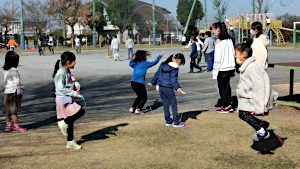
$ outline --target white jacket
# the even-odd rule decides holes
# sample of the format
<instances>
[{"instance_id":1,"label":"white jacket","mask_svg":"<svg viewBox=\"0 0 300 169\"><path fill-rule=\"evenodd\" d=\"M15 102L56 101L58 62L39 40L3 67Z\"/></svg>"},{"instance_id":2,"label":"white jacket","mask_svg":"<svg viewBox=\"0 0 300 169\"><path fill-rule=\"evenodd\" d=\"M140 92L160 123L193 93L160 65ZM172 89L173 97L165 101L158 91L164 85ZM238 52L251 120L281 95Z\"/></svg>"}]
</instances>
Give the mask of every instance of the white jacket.
<instances>
[{"instance_id":1,"label":"white jacket","mask_svg":"<svg viewBox=\"0 0 300 169\"><path fill-rule=\"evenodd\" d=\"M8 70L3 70L4 79L4 83L5 89L4 93L7 94L15 93L17 89L17 88L21 88L24 89L24 87L21 83L20 80L20 76L18 72L17 68L12 68Z\"/></svg>"},{"instance_id":2,"label":"white jacket","mask_svg":"<svg viewBox=\"0 0 300 169\"><path fill-rule=\"evenodd\" d=\"M213 70L212 75L213 75L213 79L217 79L217 77L219 73L219 71L227 71L234 70L235 68L235 52L233 44L231 39L227 39L223 40L215 45L214 58Z\"/></svg>"},{"instance_id":3,"label":"white jacket","mask_svg":"<svg viewBox=\"0 0 300 169\"><path fill-rule=\"evenodd\" d=\"M253 45L252 43L251 47L253 51L253 56L257 57L256 58L256 63L257 63L266 70L268 68L267 57L268 55L267 50L267 46L269 46L269 40L267 35L261 34L258 38L254 38Z\"/></svg>"},{"instance_id":4,"label":"white jacket","mask_svg":"<svg viewBox=\"0 0 300 169\"><path fill-rule=\"evenodd\" d=\"M111 49L113 49L118 50L119 48L119 40L116 38L114 38L111 43Z\"/></svg>"},{"instance_id":5,"label":"white jacket","mask_svg":"<svg viewBox=\"0 0 300 169\"><path fill-rule=\"evenodd\" d=\"M240 71L240 78L239 83L237 87L236 93L238 100L238 110L241 110L251 112L255 112L255 114L261 114L269 110L274 108L274 101L278 98L278 93L271 89L271 83L266 71L262 67L256 63L256 59L253 55L245 61L239 69Z\"/></svg>"},{"instance_id":6,"label":"white jacket","mask_svg":"<svg viewBox=\"0 0 300 169\"><path fill-rule=\"evenodd\" d=\"M201 49L200 45L203 46L204 46L204 44L201 40L199 41L195 41L195 42L197 46L197 51L201 51ZM185 48L187 48L191 47L192 43L190 40L188 44Z\"/></svg>"}]
</instances>

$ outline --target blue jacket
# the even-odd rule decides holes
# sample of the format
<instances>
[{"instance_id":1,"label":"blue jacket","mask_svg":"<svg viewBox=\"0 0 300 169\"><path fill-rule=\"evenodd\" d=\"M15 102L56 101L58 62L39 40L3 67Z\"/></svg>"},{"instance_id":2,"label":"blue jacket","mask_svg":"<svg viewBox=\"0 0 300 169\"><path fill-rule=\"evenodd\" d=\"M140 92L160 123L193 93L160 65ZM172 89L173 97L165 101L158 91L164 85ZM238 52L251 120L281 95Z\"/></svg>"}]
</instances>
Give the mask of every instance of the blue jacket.
<instances>
[{"instance_id":1,"label":"blue jacket","mask_svg":"<svg viewBox=\"0 0 300 169\"><path fill-rule=\"evenodd\" d=\"M133 69L134 68L132 80L131 78L131 81L139 83L145 84L145 76L148 69L149 68L155 65L159 62L162 57L160 54L154 62L144 61L136 63L133 62L133 59L130 60L129 67L130 65Z\"/></svg>"},{"instance_id":2,"label":"blue jacket","mask_svg":"<svg viewBox=\"0 0 300 169\"><path fill-rule=\"evenodd\" d=\"M172 88L176 90L180 87L177 80L178 79L178 75L179 67L176 63L172 62L171 62L167 64L162 63L159 68L151 82L152 85L156 85L157 84L160 86L164 87L168 87Z\"/></svg>"},{"instance_id":3,"label":"blue jacket","mask_svg":"<svg viewBox=\"0 0 300 169\"><path fill-rule=\"evenodd\" d=\"M193 58L198 56L196 43L194 43L196 42L192 43L192 53L191 51L190 57L194 57Z\"/></svg>"}]
</instances>

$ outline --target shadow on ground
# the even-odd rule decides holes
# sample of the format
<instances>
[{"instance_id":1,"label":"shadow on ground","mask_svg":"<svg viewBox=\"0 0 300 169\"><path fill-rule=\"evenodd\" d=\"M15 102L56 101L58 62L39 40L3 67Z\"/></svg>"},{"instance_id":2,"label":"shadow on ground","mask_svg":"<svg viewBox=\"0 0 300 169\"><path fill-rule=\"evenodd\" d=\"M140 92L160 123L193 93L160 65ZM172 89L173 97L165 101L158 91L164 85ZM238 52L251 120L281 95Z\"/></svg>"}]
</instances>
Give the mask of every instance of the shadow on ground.
<instances>
[{"instance_id":1,"label":"shadow on ground","mask_svg":"<svg viewBox=\"0 0 300 169\"><path fill-rule=\"evenodd\" d=\"M151 109L154 110L158 109L159 107L163 106L163 105L161 101L158 100L160 99L155 99L157 100L153 101L154 103L155 104L151 105ZM149 110L144 111L146 112L144 113L148 112L151 112L149 105L145 108ZM146 104L148 104L147 102Z\"/></svg>"},{"instance_id":2,"label":"shadow on ground","mask_svg":"<svg viewBox=\"0 0 300 169\"><path fill-rule=\"evenodd\" d=\"M273 130L268 130L269 134L270 132L270 137L268 139L264 139L259 141L254 141L253 146L252 144L251 148L258 151L262 154L264 155L267 154L273 154L275 153L271 151L273 151L280 147L284 144L284 141L288 138L282 138L276 134L275 134Z\"/></svg>"},{"instance_id":3,"label":"shadow on ground","mask_svg":"<svg viewBox=\"0 0 300 169\"><path fill-rule=\"evenodd\" d=\"M106 136L110 134L111 135L116 135L115 131L118 131L118 127L123 127L129 125L129 123L123 123L113 126L108 127L95 131L92 133L82 136L80 140L76 142L79 144L81 144L87 141L91 141L105 139L109 138L109 136Z\"/></svg>"},{"instance_id":4,"label":"shadow on ground","mask_svg":"<svg viewBox=\"0 0 300 169\"><path fill-rule=\"evenodd\" d=\"M197 116L201 114L206 111L209 111L207 110L201 110L197 111L192 111L186 112L182 114L182 118L181 121L184 122L188 120L189 118L193 119L197 119ZM179 115L179 119L181 116L181 112Z\"/></svg>"}]
</instances>

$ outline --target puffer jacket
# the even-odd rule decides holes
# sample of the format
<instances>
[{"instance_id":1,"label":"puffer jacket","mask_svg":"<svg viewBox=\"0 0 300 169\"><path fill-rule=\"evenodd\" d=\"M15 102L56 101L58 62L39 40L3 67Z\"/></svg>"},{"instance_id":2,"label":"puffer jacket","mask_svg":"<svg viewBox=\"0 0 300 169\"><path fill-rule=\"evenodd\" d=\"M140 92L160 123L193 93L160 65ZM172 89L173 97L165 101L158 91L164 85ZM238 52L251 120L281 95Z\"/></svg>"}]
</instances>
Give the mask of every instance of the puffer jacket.
<instances>
[{"instance_id":1,"label":"puffer jacket","mask_svg":"<svg viewBox=\"0 0 300 169\"><path fill-rule=\"evenodd\" d=\"M176 90L180 87L177 80L178 78L179 65L177 63L173 62L169 62L168 64L162 63L159 68L151 82L152 85L158 84L159 86L172 88L175 90Z\"/></svg>"},{"instance_id":2,"label":"puffer jacket","mask_svg":"<svg viewBox=\"0 0 300 169\"><path fill-rule=\"evenodd\" d=\"M254 38L253 45L252 43L251 47L253 51L253 56L257 57L256 58L256 63L260 65L260 66L266 70L268 67L267 58L268 54L267 49L267 45L268 47L270 43L267 35L261 34L258 38Z\"/></svg>"},{"instance_id":3,"label":"puffer jacket","mask_svg":"<svg viewBox=\"0 0 300 169\"><path fill-rule=\"evenodd\" d=\"M255 114L262 114L274 108L274 102L278 97L278 93L271 89L270 80L265 70L259 65L255 62L257 58L251 57L245 61L239 69L240 71L240 80L236 92L238 100L238 110L241 110L251 112L255 112Z\"/></svg>"}]
</instances>

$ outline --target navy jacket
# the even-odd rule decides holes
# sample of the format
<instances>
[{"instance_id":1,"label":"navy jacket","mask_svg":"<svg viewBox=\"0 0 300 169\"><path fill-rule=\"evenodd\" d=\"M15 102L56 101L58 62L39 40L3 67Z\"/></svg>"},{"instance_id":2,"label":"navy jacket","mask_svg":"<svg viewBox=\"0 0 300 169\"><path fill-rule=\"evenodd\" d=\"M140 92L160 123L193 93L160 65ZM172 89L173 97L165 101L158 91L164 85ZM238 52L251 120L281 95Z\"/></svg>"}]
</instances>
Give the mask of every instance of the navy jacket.
<instances>
[{"instance_id":1,"label":"navy jacket","mask_svg":"<svg viewBox=\"0 0 300 169\"><path fill-rule=\"evenodd\" d=\"M177 81L178 77L179 66L175 63L173 62L171 62L167 64L162 63L159 68L151 82L152 85L156 85L157 84L160 86L164 87L168 87L172 88L176 90L180 87Z\"/></svg>"},{"instance_id":2,"label":"navy jacket","mask_svg":"<svg viewBox=\"0 0 300 169\"><path fill-rule=\"evenodd\" d=\"M194 58L198 56L196 43L194 43L196 42L192 43L192 51L190 55L190 57L193 57Z\"/></svg>"}]
</instances>

